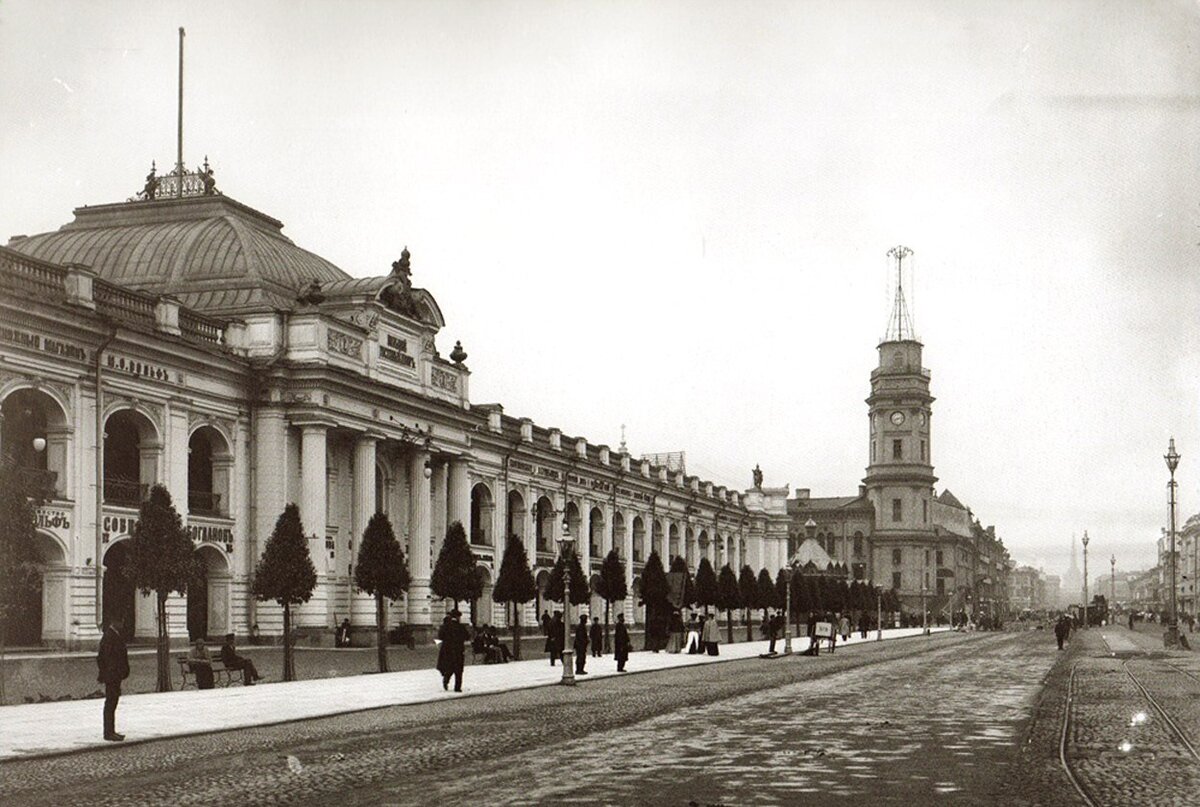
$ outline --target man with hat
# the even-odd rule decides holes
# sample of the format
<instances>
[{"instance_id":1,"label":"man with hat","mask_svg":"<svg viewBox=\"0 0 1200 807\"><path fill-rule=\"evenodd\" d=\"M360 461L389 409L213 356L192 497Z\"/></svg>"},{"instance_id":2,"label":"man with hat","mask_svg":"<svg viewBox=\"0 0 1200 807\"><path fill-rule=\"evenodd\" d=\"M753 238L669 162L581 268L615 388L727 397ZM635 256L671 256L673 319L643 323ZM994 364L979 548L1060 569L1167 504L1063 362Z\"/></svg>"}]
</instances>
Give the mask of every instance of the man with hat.
<instances>
[{"instance_id":1,"label":"man with hat","mask_svg":"<svg viewBox=\"0 0 1200 807\"><path fill-rule=\"evenodd\" d=\"M97 660L98 666L98 681L105 685L105 700L103 712L103 736L106 741L117 742L124 740L124 735L115 731L115 715L121 692L121 683L130 675L126 646L123 634L124 623L120 615L110 619L99 644Z\"/></svg>"},{"instance_id":2,"label":"man with hat","mask_svg":"<svg viewBox=\"0 0 1200 807\"><path fill-rule=\"evenodd\" d=\"M447 614L438 632L438 638L441 642L439 649L436 668L442 676L444 689L448 689L450 678L455 677L455 692L462 692L462 679L465 659L464 644L469 638L466 629L460 623L461 612L455 609Z\"/></svg>"},{"instance_id":3,"label":"man with hat","mask_svg":"<svg viewBox=\"0 0 1200 807\"><path fill-rule=\"evenodd\" d=\"M229 633L224 636L225 640L220 652L220 660L228 670L241 670L243 674L243 684L248 686L261 679L252 660L237 654L234 643L235 637L234 633Z\"/></svg>"}]
</instances>

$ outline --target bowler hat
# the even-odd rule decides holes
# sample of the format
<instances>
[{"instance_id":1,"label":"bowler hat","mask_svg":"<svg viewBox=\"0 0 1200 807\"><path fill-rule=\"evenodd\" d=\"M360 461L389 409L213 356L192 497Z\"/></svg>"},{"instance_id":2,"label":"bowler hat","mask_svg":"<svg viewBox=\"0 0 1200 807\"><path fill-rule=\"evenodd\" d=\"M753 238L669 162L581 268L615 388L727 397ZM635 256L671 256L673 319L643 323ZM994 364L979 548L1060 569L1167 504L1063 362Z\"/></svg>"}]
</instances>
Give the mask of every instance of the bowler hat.
<instances>
[{"instance_id":1,"label":"bowler hat","mask_svg":"<svg viewBox=\"0 0 1200 807\"><path fill-rule=\"evenodd\" d=\"M235 637L235 633L227 633L224 637L226 641L233 641Z\"/></svg>"}]
</instances>

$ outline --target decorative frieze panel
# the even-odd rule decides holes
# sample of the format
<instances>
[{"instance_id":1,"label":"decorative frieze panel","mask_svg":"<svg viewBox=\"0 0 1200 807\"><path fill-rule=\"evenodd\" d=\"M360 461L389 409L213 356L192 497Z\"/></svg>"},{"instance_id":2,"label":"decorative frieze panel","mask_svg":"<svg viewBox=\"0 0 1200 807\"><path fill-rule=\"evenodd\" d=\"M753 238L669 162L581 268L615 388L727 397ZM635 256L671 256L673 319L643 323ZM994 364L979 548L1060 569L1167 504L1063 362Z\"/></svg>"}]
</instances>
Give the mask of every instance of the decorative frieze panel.
<instances>
[{"instance_id":1,"label":"decorative frieze panel","mask_svg":"<svg viewBox=\"0 0 1200 807\"><path fill-rule=\"evenodd\" d=\"M335 330L330 329L327 334L327 346L330 351L356 359L360 359L363 340Z\"/></svg>"},{"instance_id":2,"label":"decorative frieze panel","mask_svg":"<svg viewBox=\"0 0 1200 807\"><path fill-rule=\"evenodd\" d=\"M456 374L437 367L431 367L431 371L430 382L432 387L453 393L458 393L459 389L458 384L459 380Z\"/></svg>"}]
</instances>

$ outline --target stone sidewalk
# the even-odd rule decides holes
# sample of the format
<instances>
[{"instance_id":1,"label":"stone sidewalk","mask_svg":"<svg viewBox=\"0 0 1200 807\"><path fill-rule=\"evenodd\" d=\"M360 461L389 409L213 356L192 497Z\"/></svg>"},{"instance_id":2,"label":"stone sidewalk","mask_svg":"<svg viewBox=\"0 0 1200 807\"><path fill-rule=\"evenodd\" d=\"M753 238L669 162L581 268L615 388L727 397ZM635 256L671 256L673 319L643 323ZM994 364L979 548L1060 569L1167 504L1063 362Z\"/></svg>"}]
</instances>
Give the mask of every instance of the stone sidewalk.
<instances>
[{"instance_id":1,"label":"stone sidewalk","mask_svg":"<svg viewBox=\"0 0 1200 807\"><path fill-rule=\"evenodd\" d=\"M561 679L561 666L551 667L546 658L497 665L473 665L466 667L463 693L443 692L439 673L430 669L209 690L138 694L122 697L117 716L117 730L127 735L127 743L283 723L378 708L497 693L556 684ZM115 746L101 739L102 700L93 699L0 707L0 760L66 753L91 748ZM768 649L766 641L721 645L720 656L633 652L626 667L630 674L757 657ZM588 675L578 678L580 683L617 674L611 655L587 660ZM885 640L922 635L921 628L884 630ZM839 649L876 640L872 631L865 640L855 636L847 643L839 643ZM793 647L807 646L807 639L800 639Z\"/></svg>"}]
</instances>

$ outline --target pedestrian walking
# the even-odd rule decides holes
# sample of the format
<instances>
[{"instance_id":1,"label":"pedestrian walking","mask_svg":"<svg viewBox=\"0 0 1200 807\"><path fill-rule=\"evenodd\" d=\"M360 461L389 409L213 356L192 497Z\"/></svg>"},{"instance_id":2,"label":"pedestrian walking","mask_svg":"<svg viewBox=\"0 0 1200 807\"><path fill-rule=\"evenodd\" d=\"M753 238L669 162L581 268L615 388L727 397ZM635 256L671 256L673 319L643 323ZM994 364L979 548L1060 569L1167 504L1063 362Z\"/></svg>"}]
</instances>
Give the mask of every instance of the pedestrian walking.
<instances>
[{"instance_id":1,"label":"pedestrian walking","mask_svg":"<svg viewBox=\"0 0 1200 807\"><path fill-rule=\"evenodd\" d=\"M847 642L850 637L851 631L851 622L848 615L844 614L840 616L838 629L842 636L843 642Z\"/></svg>"},{"instance_id":2,"label":"pedestrian walking","mask_svg":"<svg viewBox=\"0 0 1200 807\"><path fill-rule=\"evenodd\" d=\"M1062 650L1070 632L1070 624L1068 619L1065 615L1061 615L1055 624L1054 631L1057 643L1058 650Z\"/></svg>"},{"instance_id":3,"label":"pedestrian walking","mask_svg":"<svg viewBox=\"0 0 1200 807\"><path fill-rule=\"evenodd\" d=\"M453 675L455 681L455 692L462 692L462 681L465 659L464 644L469 638L466 629L460 624L461 613L456 608L445 617L438 633L438 638L441 642L436 667L442 676L444 690L448 689L450 679Z\"/></svg>"},{"instance_id":4,"label":"pedestrian walking","mask_svg":"<svg viewBox=\"0 0 1200 807\"><path fill-rule=\"evenodd\" d=\"M585 667L589 642L589 628L586 615L581 615L580 622L575 631L573 647L575 656L575 673L578 675L587 674Z\"/></svg>"},{"instance_id":5,"label":"pedestrian walking","mask_svg":"<svg viewBox=\"0 0 1200 807\"><path fill-rule=\"evenodd\" d=\"M686 636L686 645L688 654L696 654L701 652L701 623L697 621L696 615L694 613L689 616L688 628Z\"/></svg>"},{"instance_id":6,"label":"pedestrian walking","mask_svg":"<svg viewBox=\"0 0 1200 807\"><path fill-rule=\"evenodd\" d=\"M563 641L564 629L561 611L555 611L554 615L547 628L547 637L545 643L545 651L549 654L551 667L555 666L556 660L561 658L564 647Z\"/></svg>"},{"instance_id":7,"label":"pedestrian walking","mask_svg":"<svg viewBox=\"0 0 1200 807\"><path fill-rule=\"evenodd\" d=\"M592 656L598 658L602 656L603 646L603 627L600 623L599 618L595 617L590 629L590 643L592 652Z\"/></svg>"},{"instance_id":8,"label":"pedestrian walking","mask_svg":"<svg viewBox=\"0 0 1200 807\"><path fill-rule=\"evenodd\" d=\"M769 646L768 653L773 656L776 652L776 644L778 636L778 614L767 617L763 624L763 629L769 640Z\"/></svg>"},{"instance_id":9,"label":"pedestrian walking","mask_svg":"<svg viewBox=\"0 0 1200 807\"><path fill-rule=\"evenodd\" d=\"M543 635L548 636L550 635L551 619L548 609L543 611L541 618L541 628Z\"/></svg>"},{"instance_id":10,"label":"pedestrian walking","mask_svg":"<svg viewBox=\"0 0 1200 807\"><path fill-rule=\"evenodd\" d=\"M103 737L106 741L119 742L125 740L125 735L117 733L115 729L115 715L121 692L121 684L129 675L128 655L123 634L124 622L120 617L112 617L100 641L97 658L98 669L98 681L105 685L105 698L103 712Z\"/></svg>"},{"instance_id":11,"label":"pedestrian walking","mask_svg":"<svg viewBox=\"0 0 1200 807\"><path fill-rule=\"evenodd\" d=\"M680 611L673 608L671 615L669 630L669 652L678 654L682 651L684 644L684 634L685 628Z\"/></svg>"},{"instance_id":12,"label":"pedestrian walking","mask_svg":"<svg viewBox=\"0 0 1200 807\"><path fill-rule=\"evenodd\" d=\"M869 627L868 618L865 611L859 614L858 622L858 626L860 634L860 638L865 639L867 638L868 628Z\"/></svg>"},{"instance_id":13,"label":"pedestrian walking","mask_svg":"<svg viewBox=\"0 0 1200 807\"><path fill-rule=\"evenodd\" d=\"M713 656L719 655L719 636L720 632L716 616L710 616L706 615L702 629L702 640L704 648L708 655Z\"/></svg>"},{"instance_id":14,"label":"pedestrian walking","mask_svg":"<svg viewBox=\"0 0 1200 807\"><path fill-rule=\"evenodd\" d=\"M614 641L614 657L617 663L617 672L625 672L625 666L629 656L631 645L630 637L624 619L624 613L619 613L616 618L616 623Z\"/></svg>"}]
</instances>

